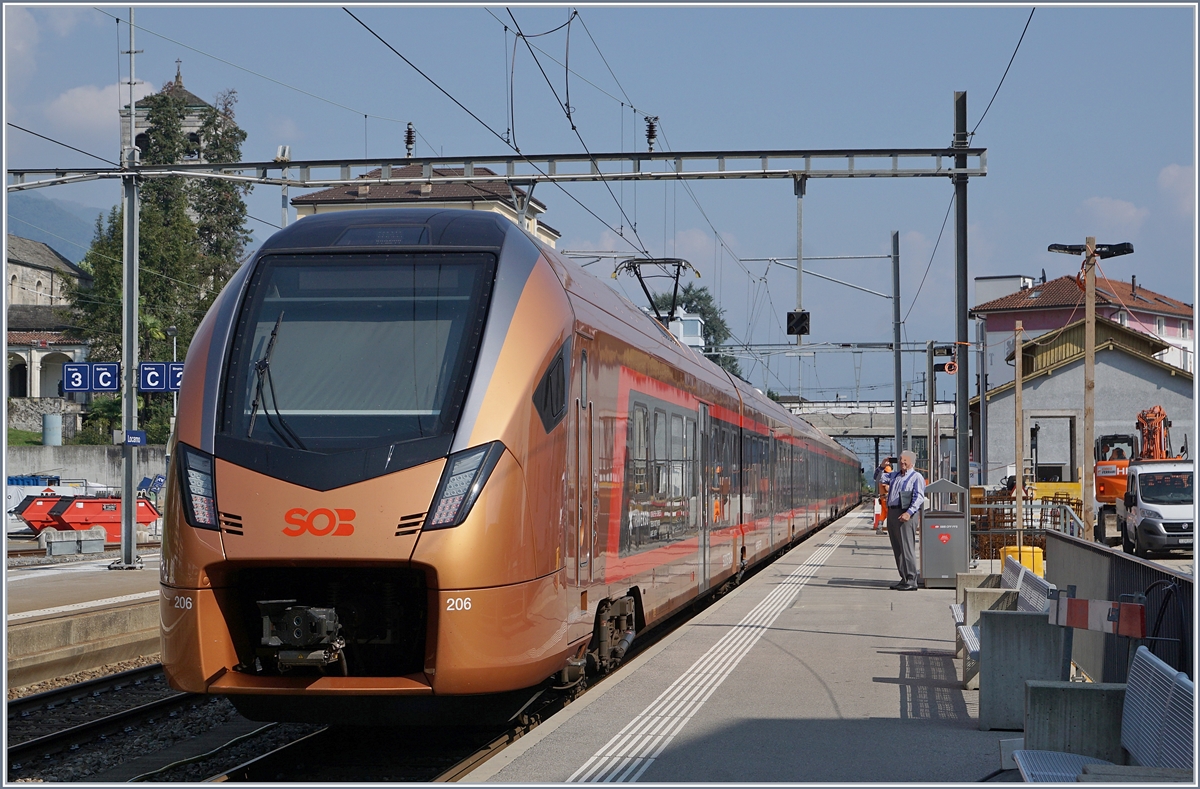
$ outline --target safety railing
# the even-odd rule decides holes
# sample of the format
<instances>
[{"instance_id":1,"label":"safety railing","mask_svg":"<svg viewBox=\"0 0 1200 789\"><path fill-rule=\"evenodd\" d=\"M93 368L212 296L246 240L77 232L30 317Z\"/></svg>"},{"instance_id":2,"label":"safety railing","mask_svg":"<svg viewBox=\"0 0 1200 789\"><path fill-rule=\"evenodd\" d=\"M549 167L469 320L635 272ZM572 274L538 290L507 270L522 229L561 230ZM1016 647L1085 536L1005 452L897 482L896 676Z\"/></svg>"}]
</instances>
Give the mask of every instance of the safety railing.
<instances>
[{"instance_id":1,"label":"safety railing","mask_svg":"<svg viewBox=\"0 0 1200 789\"><path fill-rule=\"evenodd\" d=\"M1009 500L970 504L972 558L984 560L1001 558L1003 548L1013 546L1031 546L1046 549L1045 533L1051 531L1088 540L1092 536L1085 533L1085 526L1072 502L1046 500L1035 502L1025 502L1019 519L1016 510L1016 501Z\"/></svg>"}]
</instances>

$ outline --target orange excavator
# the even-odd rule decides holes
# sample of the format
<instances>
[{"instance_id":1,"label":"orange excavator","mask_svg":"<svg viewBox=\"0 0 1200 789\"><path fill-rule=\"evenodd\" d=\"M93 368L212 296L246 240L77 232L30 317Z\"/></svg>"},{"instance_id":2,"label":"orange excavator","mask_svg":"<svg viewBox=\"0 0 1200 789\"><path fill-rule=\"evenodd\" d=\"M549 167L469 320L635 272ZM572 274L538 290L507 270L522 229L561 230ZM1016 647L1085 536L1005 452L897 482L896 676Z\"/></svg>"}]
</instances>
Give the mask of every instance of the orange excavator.
<instances>
[{"instance_id":1,"label":"orange excavator","mask_svg":"<svg viewBox=\"0 0 1200 789\"><path fill-rule=\"evenodd\" d=\"M1122 499L1127 489L1126 477L1130 460L1158 460L1179 459L1187 456L1186 438L1178 456L1172 454L1169 430L1172 423L1160 404L1139 413L1135 426L1139 434L1104 435L1096 439L1094 450L1096 464L1094 471L1097 516L1095 530L1095 541L1108 544L1110 535L1114 542L1120 538L1117 520L1116 502Z\"/></svg>"}]
</instances>

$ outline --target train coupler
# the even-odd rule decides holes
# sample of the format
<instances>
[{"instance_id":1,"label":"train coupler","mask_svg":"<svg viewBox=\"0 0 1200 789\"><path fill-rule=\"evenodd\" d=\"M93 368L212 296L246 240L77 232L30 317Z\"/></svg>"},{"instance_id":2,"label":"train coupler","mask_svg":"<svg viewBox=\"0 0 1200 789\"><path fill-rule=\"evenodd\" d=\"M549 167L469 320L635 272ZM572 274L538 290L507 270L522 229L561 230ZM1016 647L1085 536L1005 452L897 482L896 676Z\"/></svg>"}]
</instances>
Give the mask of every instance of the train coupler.
<instances>
[{"instance_id":1,"label":"train coupler","mask_svg":"<svg viewBox=\"0 0 1200 789\"><path fill-rule=\"evenodd\" d=\"M269 600L257 602L262 619L262 646L276 650L273 656L280 669L291 667L323 667L343 660L344 639L338 634L340 627L335 609L295 605L296 600Z\"/></svg>"}]
</instances>

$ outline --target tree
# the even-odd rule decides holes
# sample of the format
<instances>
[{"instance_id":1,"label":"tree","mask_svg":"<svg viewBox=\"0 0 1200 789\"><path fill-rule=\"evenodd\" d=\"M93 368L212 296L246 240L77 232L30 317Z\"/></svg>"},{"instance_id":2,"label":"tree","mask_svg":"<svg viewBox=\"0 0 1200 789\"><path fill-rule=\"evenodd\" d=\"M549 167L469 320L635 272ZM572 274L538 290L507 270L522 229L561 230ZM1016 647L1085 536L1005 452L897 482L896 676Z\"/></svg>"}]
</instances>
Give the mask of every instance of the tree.
<instances>
[{"instance_id":1,"label":"tree","mask_svg":"<svg viewBox=\"0 0 1200 789\"><path fill-rule=\"evenodd\" d=\"M182 354L209 305L240 263L250 236L245 230L244 188L208 178L197 184L181 177L147 178L140 183L139 220L139 304L138 355L141 362L170 360L173 345L165 329L175 325ZM179 79L139 103L148 109L142 162L146 164L172 164L203 152L209 161L238 161L245 134L234 122L235 91L224 91L202 115L199 149L183 128L188 109ZM114 206L105 222L97 221L95 237L82 265L95 277L90 290L73 289L70 294L74 326L70 334L90 344L90 357L97 361L120 361L122 340L122 308L123 208ZM172 399L166 394L147 394L138 399L143 406L140 421L150 443L166 443Z\"/></svg>"},{"instance_id":2,"label":"tree","mask_svg":"<svg viewBox=\"0 0 1200 789\"><path fill-rule=\"evenodd\" d=\"M251 186L213 179L196 179L191 186L191 198L197 220L197 231L202 259L199 273L206 288L205 306L211 303L220 289L241 263L251 236L245 228L247 209L242 197L250 192ZM236 90L227 90L217 95L214 107L205 109L202 115L201 154L206 161L213 163L237 162L241 160L241 145L248 135L234 123L234 107L237 101Z\"/></svg>"},{"instance_id":3,"label":"tree","mask_svg":"<svg viewBox=\"0 0 1200 789\"><path fill-rule=\"evenodd\" d=\"M717 307L713 297L705 286L696 287L693 283L687 283L679 292L675 310L698 315L703 319L702 335L704 340L704 352L709 359L733 374L741 377L740 367L736 358L729 355L716 353L717 349L732 335L723 317L725 311ZM665 315L671 308L672 293L667 292L654 295L654 303L660 313Z\"/></svg>"}]
</instances>

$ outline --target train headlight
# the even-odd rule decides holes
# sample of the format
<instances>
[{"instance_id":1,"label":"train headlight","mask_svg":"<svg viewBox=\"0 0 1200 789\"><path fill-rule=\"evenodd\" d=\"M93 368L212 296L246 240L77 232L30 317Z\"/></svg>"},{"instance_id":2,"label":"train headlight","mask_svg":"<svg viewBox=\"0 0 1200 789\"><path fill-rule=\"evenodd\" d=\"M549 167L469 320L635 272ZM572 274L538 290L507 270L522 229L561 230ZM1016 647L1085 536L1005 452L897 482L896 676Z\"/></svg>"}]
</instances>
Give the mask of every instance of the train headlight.
<instances>
[{"instance_id":1,"label":"train headlight","mask_svg":"<svg viewBox=\"0 0 1200 789\"><path fill-rule=\"evenodd\" d=\"M178 445L179 467L179 475L181 483L185 516L189 524L194 527L215 530L219 530L215 500L214 460L212 456L181 443Z\"/></svg>"},{"instance_id":2,"label":"train headlight","mask_svg":"<svg viewBox=\"0 0 1200 789\"><path fill-rule=\"evenodd\" d=\"M449 457L438 488L430 508L430 513L424 529L436 529L457 526L465 519L504 450L502 442L492 443L453 454Z\"/></svg>"}]
</instances>

